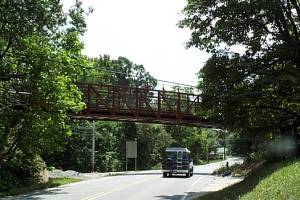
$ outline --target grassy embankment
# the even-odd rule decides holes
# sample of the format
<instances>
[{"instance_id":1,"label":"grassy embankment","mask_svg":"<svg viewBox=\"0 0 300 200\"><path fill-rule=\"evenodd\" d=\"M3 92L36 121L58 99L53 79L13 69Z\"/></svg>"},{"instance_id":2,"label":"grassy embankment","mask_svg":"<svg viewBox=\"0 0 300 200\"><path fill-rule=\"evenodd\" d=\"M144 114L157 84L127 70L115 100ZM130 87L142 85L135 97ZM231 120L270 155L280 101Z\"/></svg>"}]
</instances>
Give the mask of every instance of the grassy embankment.
<instances>
[{"instance_id":1,"label":"grassy embankment","mask_svg":"<svg viewBox=\"0 0 300 200\"><path fill-rule=\"evenodd\" d=\"M70 178L50 178L48 183L36 183L29 185L17 188L12 189L4 193L0 193L0 197L11 196L28 193L33 191L38 190L54 187L55 187L66 184L82 181L80 179Z\"/></svg>"},{"instance_id":2,"label":"grassy embankment","mask_svg":"<svg viewBox=\"0 0 300 200\"><path fill-rule=\"evenodd\" d=\"M296 200L300 199L300 159L297 160L289 161L273 163L267 163L254 170L250 173L246 177L243 181L234 185L219 191L210 193L204 196L198 198L195 200L253 200L257 199L264 200L281 200L285 199Z\"/></svg>"}]
</instances>

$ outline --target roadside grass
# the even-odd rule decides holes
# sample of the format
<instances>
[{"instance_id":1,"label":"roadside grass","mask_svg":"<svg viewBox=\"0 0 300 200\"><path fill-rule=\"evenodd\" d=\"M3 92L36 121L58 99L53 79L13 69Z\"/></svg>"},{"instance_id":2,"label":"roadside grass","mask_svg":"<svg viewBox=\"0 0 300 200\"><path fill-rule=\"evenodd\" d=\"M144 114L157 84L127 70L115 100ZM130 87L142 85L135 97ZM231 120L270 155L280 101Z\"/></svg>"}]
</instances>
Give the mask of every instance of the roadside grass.
<instances>
[{"instance_id":1,"label":"roadside grass","mask_svg":"<svg viewBox=\"0 0 300 200\"><path fill-rule=\"evenodd\" d=\"M266 161L263 161L259 162L245 162L241 164L237 164L239 163L229 166L230 167L222 166L222 167L218 169L213 172L213 175L222 175L228 172L230 172L231 176L236 177L245 177L249 174L254 170L258 168L264 164L265 162Z\"/></svg>"},{"instance_id":2,"label":"roadside grass","mask_svg":"<svg viewBox=\"0 0 300 200\"><path fill-rule=\"evenodd\" d=\"M300 199L300 191L299 187L300 183L300 159L297 160L289 161L273 163L266 163L260 166L248 174L245 179L241 182L216 192L208 193L207 195L196 198L196 200L252 200L256 199L265 200L279 200L288 199L295 200Z\"/></svg>"},{"instance_id":3,"label":"roadside grass","mask_svg":"<svg viewBox=\"0 0 300 200\"><path fill-rule=\"evenodd\" d=\"M9 196L13 196L27 193L32 192L36 190L39 190L54 187L67 184L81 181L80 179L70 178L49 178L49 181L46 183L35 183L28 185L12 189L6 192L4 192L0 193L0 198L2 197Z\"/></svg>"}]
</instances>

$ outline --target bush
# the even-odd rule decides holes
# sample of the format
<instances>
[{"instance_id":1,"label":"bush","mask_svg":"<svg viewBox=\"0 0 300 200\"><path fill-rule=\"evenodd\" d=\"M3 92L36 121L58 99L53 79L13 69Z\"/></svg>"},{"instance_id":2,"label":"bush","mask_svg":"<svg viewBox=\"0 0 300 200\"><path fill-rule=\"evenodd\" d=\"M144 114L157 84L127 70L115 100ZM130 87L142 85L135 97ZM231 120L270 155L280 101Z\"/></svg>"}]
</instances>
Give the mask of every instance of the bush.
<instances>
[{"instance_id":1,"label":"bush","mask_svg":"<svg viewBox=\"0 0 300 200\"><path fill-rule=\"evenodd\" d=\"M38 156L26 156L22 153L18 153L13 159L8 162L3 164L0 168L0 192L4 192L14 187L18 187L25 184L37 182L39 181L39 172L43 169L45 169L45 164L42 159Z\"/></svg>"},{"instance_id":2,"label":"bush","mask_svg":"<svg viewBox=\"0 0 300 200\"><path fill-rule=\"evenodd\" d=\"M18 185L19 185L19 181L17 177L8 170L1 167L0 170L0 192L3 192L8 190Z\"/></svg>"}]
</instances>

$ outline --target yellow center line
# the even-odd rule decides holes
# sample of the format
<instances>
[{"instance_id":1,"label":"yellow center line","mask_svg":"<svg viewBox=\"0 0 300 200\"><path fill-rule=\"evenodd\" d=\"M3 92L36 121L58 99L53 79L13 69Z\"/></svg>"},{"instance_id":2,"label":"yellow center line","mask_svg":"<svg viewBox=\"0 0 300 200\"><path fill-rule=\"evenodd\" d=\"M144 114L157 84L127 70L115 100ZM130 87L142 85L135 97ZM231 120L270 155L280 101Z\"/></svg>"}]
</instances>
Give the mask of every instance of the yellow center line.
<instances>
[{"instance_id":1,"label":"yellow center line","mask_svg":"<svg viewBox=\"0 0 300 200\"><path fill-rule=\"evenodd\" d=\"M106 195L110 194L114 192L120 191L133 186L136 185L152 180L158 177L152 177L150 178L141 180L136 182L121 186L122 187L118 187L107 191L105 191L91 195L87 197L80 199L83 200L94 200L98 198L100 198Z\"/></svg>"}]
</instances>

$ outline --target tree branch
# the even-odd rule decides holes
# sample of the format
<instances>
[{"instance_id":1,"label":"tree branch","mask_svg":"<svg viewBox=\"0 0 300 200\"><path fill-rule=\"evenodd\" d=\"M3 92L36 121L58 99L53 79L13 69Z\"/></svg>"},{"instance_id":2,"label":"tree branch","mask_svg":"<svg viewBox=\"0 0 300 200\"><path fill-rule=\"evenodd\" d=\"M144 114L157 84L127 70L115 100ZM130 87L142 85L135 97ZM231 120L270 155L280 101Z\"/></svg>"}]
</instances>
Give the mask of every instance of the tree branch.
<instances>
[{"instance_id":1,"label":"tree branch","mask_svg":"<svg viewBox=\"0 0 300 200\"><path fill-rule=\"evenodd\" d=\"M17 146L18 142L18 139L15 139L13 143L11 145L7 151L7 152L0 154L0 167L1 165L1 164L5 162L7 158L10 158L11 159L16 150L18 145Z\"/></svg>"},{"instance_id":2,"label":"tree branch","mask_svg":"<svg viewBox=\"0 0 300 200\"><path fill-rule=\"evenodd\" d=\"M260 20L254 19L254 22L258 24L261 28L265 30L265 31L273 36L277 36L277 34L276 34L270 30L268 29L267 25L261 22Z\"/></svg>"},{"instance_id":3,"label":"tree branch","mask_svg":"<svg viewBox=\"0 0 300 200\"><path fill-rule=\"evenodd\" d=\"M299 36L298 32L297 27L294 20L292 16L291 9L292 9L289 1L287 1L287 8L284 6L282 6L287 18L288 18L292 26L296 42L297 41L299 41Z\"/></svg>"},{"instance_id":4,"label":"tree branch","mask_svg":"<svg viewBox=\"0 0 300 200\"><path fill-rule=\"evenodd\" d=\"M283 38L285 41L289 41L291 39L291 35L290 37L288 26L286 22L285 16L283 11L283 7L282 9L281 5L274 5L274 9L273 10L275 18L275 23L281 27Z\"/></svg>"},{"instance_id":5,"label":"tree branch","mask_svg":"<svg viewBox=\"0 0 300 200\"><path fill-rule=\"evenodd\" d=\"M16 151L18 146L16 142L16 146L15 144L14 146L11 150L9 155L7 157L6 162L10 161L13 157Z\"/></svg>"},{"instance_id":6,"label":"tree branch","mask_svg":"<svg viewBox=\"0 0 300 200\"><path fill-rule=\"evenodd\" d=\"M5 49L0 55L0 60L2 60L7 52L8 52L9 49L12 44L12 37L9 37L8 43Z\"/></svg>"},{"instance_id":7,"label":"tree branch","mask_svg":"<svg viewBox=\"0 0 300 200\"><path fill-rule=\"evenodd\" d=\"M11 75L4 76L0 76L0 81L9 81L13 79L21 79L25 77L25 74L9 74Z\"/></svg>"}]
</instances>

